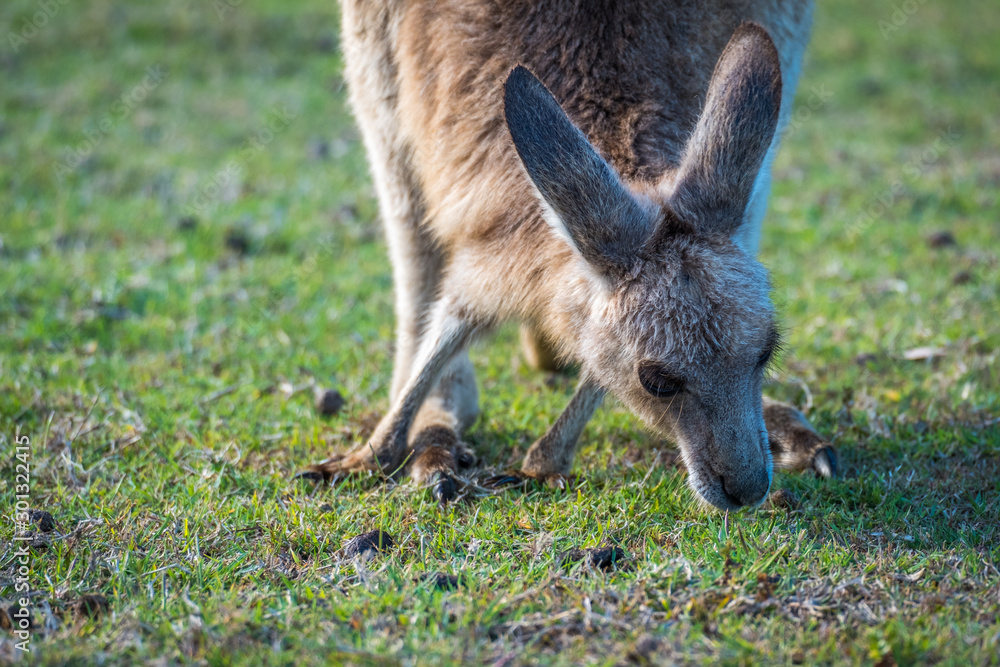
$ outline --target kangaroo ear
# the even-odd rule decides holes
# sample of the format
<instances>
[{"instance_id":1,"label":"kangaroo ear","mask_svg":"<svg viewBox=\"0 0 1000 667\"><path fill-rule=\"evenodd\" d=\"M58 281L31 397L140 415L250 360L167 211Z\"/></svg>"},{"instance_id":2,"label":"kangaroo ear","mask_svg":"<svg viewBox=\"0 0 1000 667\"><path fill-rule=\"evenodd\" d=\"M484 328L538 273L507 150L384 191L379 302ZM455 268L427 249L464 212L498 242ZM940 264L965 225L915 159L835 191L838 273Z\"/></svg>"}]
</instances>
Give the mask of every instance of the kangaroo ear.
<instances>
[{"instance_id":1,"label":"kangaroo ear","mask_svg":"<svg viewBox=\"0 0 1000 667\"><path fill-rule=\"evenodd\" d=\"M676 179L671 205L677 213L703 231L733 233L742 224L758 175L775 133L780 111L782 83L778 53L768 33L756 23L744 23L739 26L719 59L710 82L703 112L687 144Z\"/></svg>"},{"instance_id":2,"label":"kangaroo ear","mask_svg":"<svg viewBox=\"0 0 1000 667\"><path fill-rule=\"evenodd\" d=\"M504 85L504 115L515 147L525 169L541 196L549 224L601 273L614 277L625 274L634 263L637 250L647 238L653 225L653 216L621 182L615 171L597 152L584 135L571 121L545 86L526 68L519 66L511 71Z\"/></svg>"}]
</instances>

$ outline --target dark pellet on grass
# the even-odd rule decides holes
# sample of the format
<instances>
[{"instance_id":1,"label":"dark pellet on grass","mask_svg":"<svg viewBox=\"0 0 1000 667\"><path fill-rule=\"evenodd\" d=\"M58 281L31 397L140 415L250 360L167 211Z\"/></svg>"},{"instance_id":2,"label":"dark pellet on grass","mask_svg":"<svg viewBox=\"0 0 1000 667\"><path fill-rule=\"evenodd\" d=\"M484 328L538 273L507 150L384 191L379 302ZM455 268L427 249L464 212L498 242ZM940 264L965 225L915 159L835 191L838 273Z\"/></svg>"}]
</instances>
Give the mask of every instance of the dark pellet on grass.
<instances>
[{"instance_id":1,"label":"dark pellet on grass","mask_svg":"<svg viewBox=\"0 0 1000 667\"><path fill-rule=\"evenodd\" d=\"M29 531L19 537L19 545L26 546L31 549L37 551L47 551L50 545L50 541L48 537L40 532L33 531Z\"/></svg>"},{"instance_id":2,"label":"dark pellet on grass","mask_svg":"<svg viewBox=\"0 0 1000 667\"><path fill-rule=\"evenodd\" d=\"M957 286L967 284L973 281L974 278L972 273L968 271L960 271L953 276L952 280L952 284Z\"/></svg>"},{"instance_id":3,"label":"dark pellet on grass","mask_svg":"<svg viewBox=\"0 0 1000 667\"><path fill-rule=\"evenodd\" d=\"M345 399L338 391L330 389L325 390L318 387L315 393L315 401L316 409L322 416L335 416L342 410L346 403Z\"/></svg>"},{"instance_id":4,"label":"dark pellet on grass","mask_svg":"<svg viewBox=\"0 0 1000 667\"><path fill-rule=\"evenodd\" d=\"M766 574L766 573L761 572L757 574L757 589L755 593L755 600L759 603L765 602L773 596L773 586L777 579Z\"/></svg>"},{"instance_id":5,"label":"dark pellet on grass","mask_svg":"<svg viewBox=\"0 0 1000 667\"><path fill-rule=\"evenodd\" d=\"M789 490L783 489L779 489L771 494L766 503L768 507L776 509L783 509L787 511L791 511L797 509L800 503L798 496Z\"/></svg>"},{"instance_id":6,"label":"dark pellet on grass","mask_svg":"<svg viewBox=\"0 0 1000 667\"><path fill-rule=\"evenodd\" d=\"M634 647L630 650L626 656L627 661L632 664L645 665L650 665L654 664L654 657L660 645L660 640L653 636L648 634L644 634L637 639Z\"/></svg>"},{"instance_id":7,"label":"dark pellet on grass","mask_svg":"<svg viewBox=\"0 0 1000 667\"><path fill-rule=\"evenodd\" d=\"M240 255L244 255L248 254L250 247L250 239L244 231L235 228L227 231L224 241L226 248Z\"/></svg>"},{"instance_id":8,"label":"dark pellet on grass","mask_svg":"<svg viewBox=\"0 0 1000 667\"><path fill-rule=\"evenodd\" d=\"M957 245L957 241L952 232L946 230L942 230L933 233L927 237L927 242L930 247L935 249L953 246Z\"/></svg>"},{"instance_id":9,"label":"dark pellet on grass","mask_svg":"<svg viewBox=\"0 0 1000 667\"><path fill-rule=\"evenodd\" d=\"M192 216L183 216L178 221L177 226L180 231L194 231L198 226L198 221L196 217Z\"/></svg>"},{"instance_id":10,"label":"dark pellet on grass","mask_svg":"<svg viewBox=\"0 0 1000 667\"><path fill-rule=\"evenodd\" d=\"M424 574L418 578L419 581L429 583L439 590L447 590L449 591L458 589L462 582L457 575L451 575L440 572L432 572Z\"/></svg>"},{"instance_id":11,"label":"dark pellet on grass","mask_svg":"<svg viewBox=\"0 0 1000 667\"><path fill-rule=\"evenodd\" d=\"M334 51L337 47L338 41L336 37L331 35L325 35L316 40L315 45L316 50L322 53L329 53Z\"/></svg>"},{"instance_id":12,"label":"dark pellet on grass","mask_svg":"<svg viewBox=\"0 0 1000 667\"><path fill-rule=\"evenodd\" d=\"M325 160L329 158L330 154L330 145L326 140L320 139L313 139L308 144L308 148L307 150L309 157L318 160Z\"/></svg>"},{"instance_id":13,"label":"dark pellet on grass","mask_svg":"<svg viewBox=\"0 0 1000 667\"><path fill-rule=\"evenodd\" d=\"M572 549L562 554L559 560L562 565L567 566L581 561L585 561L597 569L608 570L624 561L628 555L622 547L599 547L587 549Z\"/></svg>"},{"instance_id":14,"label":"dark pellet on grass","mask_svg":"<svg viewBox=\"0 0 1000 667\"><path fill-rule=\"evenodd\" d=\"M41 532L46 533L53 531L55 528L55 521L53 517L48 511L32 509L28 513L30 523L36 524Z\"/></svg>"},{"instance_id":15,"label":"dark pellet on grass","mask_svg":"<svg viewBox=\"0 0 1000 667\"><path fill-rule=\"evenodd\" d=\"M353 558L364 555L370 557L387 550L395 546L395 540L387 532L379 530L374 530L348 540L345 544L343 553L346 558Z\"/></svg>"},{"instance_id":16,"label":"dark pellet on grass","mask_svg":"<svg viewBox=\"0 0 1000 667\"><path fill-rule=\"evenodd\" d=\"M860 366L864 366L870 363L877 361L878 355L874 353L861 353L856 356L854 360L856 364Z\"/></svg>"}]
</instances>

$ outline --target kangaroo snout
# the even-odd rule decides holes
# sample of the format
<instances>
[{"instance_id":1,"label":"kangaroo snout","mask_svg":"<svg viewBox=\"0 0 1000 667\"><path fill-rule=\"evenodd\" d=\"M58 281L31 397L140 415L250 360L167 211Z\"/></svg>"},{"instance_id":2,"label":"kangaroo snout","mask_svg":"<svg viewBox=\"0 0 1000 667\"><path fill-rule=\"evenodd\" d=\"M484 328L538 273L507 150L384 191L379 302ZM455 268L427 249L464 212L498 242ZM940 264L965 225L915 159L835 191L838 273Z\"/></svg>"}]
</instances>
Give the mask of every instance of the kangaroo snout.
<instances>
[{"instance_id":1,"label":"kangaroo snout","mask_svg":"<svg viewBox=\"0 0 1000 667\"><path fill-rule=\"evenodd\" d=\"M746 424L732 418L713 425L706 417L706 411L692 402L684 413L679 414L674 424L673 436L679 443L689 474L689 484L702 500L720 510L725 511L757 506L767 497L772 481L773 463L764 429L752 426L756 419L748 417Z\"/></svg>"},{"instance_id":2,"label":"kangaroo snout","mask_svg":"<svg viewBox=\"0 0 1000 667\"><path fill-rule=\"evenodd\" d=\"M736 429L730 427L716 430L714 447L709 448L707 467L714 475L716 482L707 494L702 494L705 499L720 509L726 510L757 506L766 498L772 481L772 465L766 440L762 444L759 432L752 428Z\"/></svg>"},{"instance_id":3,"label":"kangaroo snout","mask_svg":"<svg viewBox=\"0 0 1000 667\"><path fill-rule=\"evenodd\" d=\"M761 446L752 440L738 443L730 441L730 448L717 449L714 457L709 462L709 469L714 473L717 480L716 493L703 494L707 500L721 509L733 509L758 506L766 497L772 481L772 468L767 446Z\"/></svg>"},{"instance_id":4,"label":"kangaroo snout","mask_svg":"<svg viewBox=\"0 0 1000 667\"><path fill-rule=\"evenodd\" d=\"M720 476L722 489L727 501L736 507L756 506L766 497L771 483L771 475L766 466L748 470L744 470L728 476Z\"/></svg>"}]
</instances>

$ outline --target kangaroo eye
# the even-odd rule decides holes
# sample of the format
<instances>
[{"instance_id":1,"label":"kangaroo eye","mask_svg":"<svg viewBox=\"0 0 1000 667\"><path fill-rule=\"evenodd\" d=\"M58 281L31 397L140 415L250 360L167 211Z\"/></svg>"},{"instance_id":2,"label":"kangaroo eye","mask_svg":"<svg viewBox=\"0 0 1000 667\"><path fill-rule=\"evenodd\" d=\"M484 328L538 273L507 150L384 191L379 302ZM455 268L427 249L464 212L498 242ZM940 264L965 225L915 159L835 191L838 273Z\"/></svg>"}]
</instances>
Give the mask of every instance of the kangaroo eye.
<instances>
[{"instance_id":1,"label":"kangaroo eye","mask_svg":"<svg viewBox=\"0 0 1000 667\"><path fill-rule=\"evenodd\" d=\"M672 374L657 362L647 361L639 364L638 373L640 384L650 394L659 398L668 398L674 396L684 389L684 380Z\"/></svg>"},{"instance_id":2,"label":"kangaroo eye","mask_svg":"<svg viewBox=\"0 0 1000 667\"><path fill-rule=\"evenodd\" d=\"M782 345L780 333L777 329L772 327L768 335L763 349L758 359L757 367L762 369L769 365L777 352L781 349Z\"/></svg>"}]
</instances>

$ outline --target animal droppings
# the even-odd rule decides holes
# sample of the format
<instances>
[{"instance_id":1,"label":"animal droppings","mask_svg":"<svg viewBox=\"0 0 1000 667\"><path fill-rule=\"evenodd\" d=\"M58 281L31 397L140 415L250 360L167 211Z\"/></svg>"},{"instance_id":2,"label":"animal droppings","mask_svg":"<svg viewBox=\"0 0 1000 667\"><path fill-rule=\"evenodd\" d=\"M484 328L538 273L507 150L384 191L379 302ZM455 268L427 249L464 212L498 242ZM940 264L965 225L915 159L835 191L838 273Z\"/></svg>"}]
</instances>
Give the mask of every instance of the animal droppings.
<instances>
[{"instance_id":1,"label":"animal droppings","mask_svg":"<svg viewBox=\"0 0 1000 667\"><path fill-rule=\"evenodd\" d=\"M584 560L592 567L606 571L622 563L627 558L627 554L622 547L604 547L585 549L573 549L561 554L560 561L564 566L573 564Z\"/></svg>"},{"instance_id":2,"label":"animal droppings","mask_svg":"<svg viewBox=\"0 0 1000 667\"><path fill-rule=\"evenodd\" d=\"M393 547L396 543L393 537L385 531L378 530L374 530L352 538L345 543L343 553L346 558L352 558L361 557L370 558Z\"/></svg>"},{"instance_id":3,"label":"animal droppings","mask_svg":"<svg viewBox=\"0 0 1000 667\"><path fill-rule=\"evenodd\" d=\"M48 511L32 509L28 514L30 523L37 524L40 531L46 533L53 531L55 528L55 521L53 516Z\"/></svg>"},{"instance_id":4,"label":"animal droppings","mask_svg":"<svg viewBox=\"0 0 1000 667\"><path fill-rule=\"evenodd\" d=\"M328 389L317 388L315 391L315 404L317 412L323 416L329 417L337 415L341 411L347 402L339 391Z\"/></svg>"},{"instance_id":5,"label":"animal droppings","mask_svg":"<svg viewBox=\"0 0 1000 667\"><path fill-rule=\"evenodd\" d=\"M457 575L451 575L440 572L429 572L418 577L418 581L429 583L436 589L449 591L456 590L462 583L460 579Z\"/></svg>"}]
</instances>

